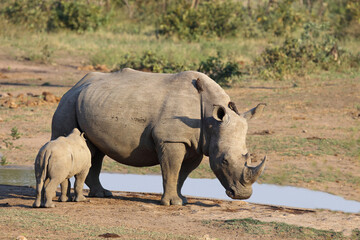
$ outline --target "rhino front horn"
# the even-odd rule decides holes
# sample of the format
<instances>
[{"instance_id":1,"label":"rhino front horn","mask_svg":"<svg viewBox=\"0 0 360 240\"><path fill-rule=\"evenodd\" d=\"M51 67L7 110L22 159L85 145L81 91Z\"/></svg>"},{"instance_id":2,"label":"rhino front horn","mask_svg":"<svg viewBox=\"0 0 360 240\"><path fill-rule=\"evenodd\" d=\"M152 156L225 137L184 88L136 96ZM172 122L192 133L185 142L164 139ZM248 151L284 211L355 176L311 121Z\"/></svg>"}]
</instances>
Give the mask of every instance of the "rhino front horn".
<instances>
[{"instance_id":1,"label":"rhino front horn","mask_svg":"<svg viewBox=\"0 0 360 240\"><path fill-rule=\"evenodd\" d=\"M243 179L246 184L253 184L261 174L265 166L266 159L267 157L265 156L261 163L258 166L254 167L248 166L248 161L245 162L245 166L243 172Z\"/></svg>"}]
</instances>

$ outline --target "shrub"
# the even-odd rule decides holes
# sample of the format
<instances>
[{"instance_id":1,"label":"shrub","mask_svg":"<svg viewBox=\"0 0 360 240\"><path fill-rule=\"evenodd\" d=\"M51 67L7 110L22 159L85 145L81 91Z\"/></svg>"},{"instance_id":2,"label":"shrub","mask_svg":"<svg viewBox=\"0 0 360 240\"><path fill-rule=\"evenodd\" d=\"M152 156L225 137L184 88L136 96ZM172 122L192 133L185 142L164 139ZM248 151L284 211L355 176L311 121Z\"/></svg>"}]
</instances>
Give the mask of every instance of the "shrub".
<instances>
[{"instance_id":1,"label":"shrub","mask_svg":"<svg viewBox=\"0 0 360 240\"><path fill-rule=\"evenodd\" d=\"M304 75L304 69L319 67L324 70L328 70L332 67L337 66L342 63L343 53L342 49L339 49L335 38L326 31L327 27L324 25L318 25L309 23L305 25L304 30L300 38L289 37L283 42L282 46L278 46L266 48L264 52L255 60L255 67L262 77L266 79L273 78L278 79L282 79L289 75Z\"/></svg>"},{"instance_id":2,"label":"shrub","mask_svg":"<svg viewBox=\"0 0 360 240\"><path fill-rule=\"evenodd\" d=\"M239 68L239 64L235 62L228 62L230 61L225 62L223 61L220 53L218 53L217 56L207 58L206 60L201 62L198 71L202 72L206 74L215 81L222 86L230 86L232 82L233 77L241 75L241 72Z\"/></svg>"},{"instance_id":3,"label":"shrub","mask_svg":"<svg viewBox=\"0 0 360 240\"><path fill-rule=\"evenodd\" d=\"M229 61L225 62L219 52L217 56L212 56L203 61L201 61L199 65L195 64L191 64L181 63L170 61L166 58L162 56L156 54L150 51L145 51L142 56L136 56L128 54L123 57L123 58L117 66L113 71L116 71L128 67L138 70L145 71L163 73L175 73L188 70L196 70L204 73L221 85L224 86L230 86L234 77L241 75L240 69L238 63Z\"/></svg>"},{"instance_id":4,"label":"shrub","mask_svg":"<svg viewBox=\"0 0 360 240\"><path fill-rule=\"evenodd\" d=\"M13 23L16 24L20 24L32 29L46 30L47 26L47 22L51 14L51 5L49 1L35 0L16 0L4 6L3 14Z\"/></svg>"},{"instance_id":5,"label":"shrub","mask_svg":"<svg viewBox=\"0 0 360 240\"><path fill-rule=\"evenodd\" d=\"M258 23L258 27L267 32L270 32L277 36L281 36L288 33L295 31L299 26L301 26L305 19L305 15L300 6L296 5L295 0L283 0L273 4L271 6L269 1L268 5L269 4L266 8L262 7L258 7L256 14L257 15L256 19Z\"/></svg>"},{"instance_id":6,"label":"shrub","mask_svg":"<svg viewBox=\"0 0 360 240\"><path fill-rule=\"evenodd\" d=\"M176 36L181 39L196 40L202 37L218 37L235 36L241 24L240 19L241 14L244 12L242 6L229 0L227 1L214 0L216 1L205 1L200 4L197 9L191 8L189 4L185 1L177 1L176 3L169 7L165 14L159 18L158 27L158 33L167 36Z\"/></svg>"},{"instance_id":7,"label":"shrub","mask_svg":"<svg viewBox=\"0 0 360 240\"><path fill-rule=\"evenodd\" d=\"M184 63L179 63L170 61L164 57L156 54L150 51L145 51L142 56L135 56L130 54L126 54L114 70L117 70L128 67L138 70L145 71L161 73L171 73L183 71L192 69L194 65L187 65Z\"/></svg>"},{"instance_id":8,"label":"shrub","mask_svg":"<svg viewBox=\"0 0 360 240\"><path fill-rule=\"evenodd\" d=\"M55 0L44 1L40 0L15 0L6 5L3 12L6 18L16 24L20 24L24 25L28 28L40 31L53 31L59 29L64 28L80 32L91 30L95 30L100 26L106 23L107 17L104 9L94 3L83 0L77 1Z\"/></svg>"}]
</instances>

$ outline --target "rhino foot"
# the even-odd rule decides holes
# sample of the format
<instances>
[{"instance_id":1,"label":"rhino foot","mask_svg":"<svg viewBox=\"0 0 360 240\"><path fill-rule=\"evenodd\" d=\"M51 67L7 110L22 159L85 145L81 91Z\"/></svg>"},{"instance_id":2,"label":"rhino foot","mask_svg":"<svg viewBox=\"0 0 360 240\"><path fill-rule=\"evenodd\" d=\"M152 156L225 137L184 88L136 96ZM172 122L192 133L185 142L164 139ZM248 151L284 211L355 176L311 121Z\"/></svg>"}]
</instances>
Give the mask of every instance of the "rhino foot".
<instances>
[{"instance_id":1,"label":"rhino foot","mask_svg":"<svg viewBox=\"0 0 360 240\"><path fill-rule=\"evenodd\" d=\"M89 194L88 195L89 197L93 197L104 198L111 197L114 195L111 192L111 191L105 189L102 189L98 190L90 190Z\"/></svg>"},{"instance_id":2,"label":"rhino foot","mask_svg":"<svg viewBox=\"0 0 360 240\"><path fill-rule=\"evenodd\" d=\"M181 195L181 200L182 198L183 205L186 205L188 202L187 198Z\"/></svg>"},{"instance_id":3,"label":"rhino foot","mask_svg":"<svg viewBox=\"0 0 360 240\"><path fill-rule=\"evenodd\" d=\"M46 203L45 206L45 208L54 208L55 206L55 204L53 203Z\"/></svg>"},{"instance_id":4,"label":"rhino foot","mask_svg":"<svg viewBox=\"0 0 360 240\"><path fill-rule=\"evenodd\" d=\"M183 200L182 198L176 197L169 198L165 197L162 197L161 201L161 205L169 206L170 205L181 205L179 206L186 204Z\"/></svg>"},{"instance_id":5,"label":"rhino foot","mask_svg":"<svg viewBox=\"0 0 360 240\"><path fill-rule=\"evenodd\" d=\"M66 202L72 200L67 196L60 196L58 200L60 202Z\"/></svg>"},{"instance_id":6,"label":"rhino foot","mask_svg":"<svg viewBox=\"0 0 360 240\"><path fill-rule=\"evenodd\" d=\"M76 202L80 202L85 201L87 200L85 196L81 195L80 195L74 198L75 203Z\"/></svg>"}]
</instances>

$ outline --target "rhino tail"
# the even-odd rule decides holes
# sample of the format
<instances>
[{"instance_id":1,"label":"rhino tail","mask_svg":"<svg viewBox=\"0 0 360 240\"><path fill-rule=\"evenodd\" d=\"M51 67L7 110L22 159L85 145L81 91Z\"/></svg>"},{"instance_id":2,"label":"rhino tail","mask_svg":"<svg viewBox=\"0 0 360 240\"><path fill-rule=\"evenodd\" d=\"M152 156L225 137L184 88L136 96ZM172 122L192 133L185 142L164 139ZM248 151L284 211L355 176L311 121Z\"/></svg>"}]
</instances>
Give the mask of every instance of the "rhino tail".
<instances>
[{"instance_id":1,"label":"rhino tail","mask_svg":"<svg viewBox=\"0 0 360 240\"><path fill-rule=\"evenodd\" d=\"M42 202L44 185L47 175L47 171L49 160L51 156L51 154L49 151L45 150L46 151L40 151L36 158L35 170L36 182L36 192L37 194L36 199L33 205L33 207L40 207Z\"/></svg>"}]
</instances>

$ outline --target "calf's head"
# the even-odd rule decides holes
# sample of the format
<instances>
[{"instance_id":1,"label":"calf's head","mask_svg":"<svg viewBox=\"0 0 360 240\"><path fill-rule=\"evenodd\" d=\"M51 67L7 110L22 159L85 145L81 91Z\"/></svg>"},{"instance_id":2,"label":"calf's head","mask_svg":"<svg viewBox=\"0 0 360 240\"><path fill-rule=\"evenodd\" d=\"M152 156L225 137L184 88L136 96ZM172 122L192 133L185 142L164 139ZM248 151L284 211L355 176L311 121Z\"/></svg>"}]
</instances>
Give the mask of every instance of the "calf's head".
<instances>
[{"instance_id":1,"label":"calf's head","mask_svg":"<svg viewBox=\"0 0 360 240\"><path fill-rule=\"evenodd\" d=\"M213 111L212 118L208 118L208 126L210 130L209 157L211 168L219 180L226 190L226 194L233 199L246 199L250 197L252 193L252 185L260 175L265 166L266 156L259 165L254 167L250 166L251 162L250 155L247 150L246 145L246 135L248 127L247 120L260 115L265 105L266 104L260 104L255 108L243 114L240 114L229 103L229 107L215 105Z\"/></svg>"}]
</instances>

